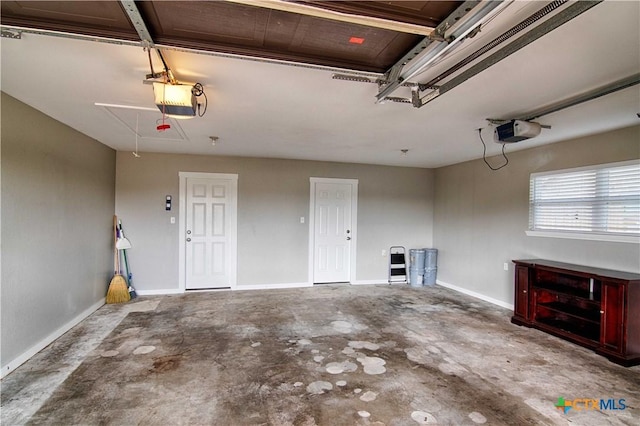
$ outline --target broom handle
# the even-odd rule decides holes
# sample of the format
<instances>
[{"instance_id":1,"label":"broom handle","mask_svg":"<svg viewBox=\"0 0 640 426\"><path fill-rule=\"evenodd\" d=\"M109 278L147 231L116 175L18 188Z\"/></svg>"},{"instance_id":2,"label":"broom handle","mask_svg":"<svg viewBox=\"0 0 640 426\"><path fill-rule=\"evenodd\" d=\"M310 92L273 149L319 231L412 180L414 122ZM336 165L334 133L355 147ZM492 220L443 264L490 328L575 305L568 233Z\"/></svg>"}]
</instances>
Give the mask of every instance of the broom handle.
<instances>
[{"instance_id":1,"label":"broom handle","mask_svg":"<svg viewBox=\"0 0 640 426\"><path fill-rule=\"evenodd\" d=\"M117 216L115 215L113 216L114 234L114 272L116 275L119 274L119 255L118 251L116 247L117 239Z\"/></svg>"},{"instance_id":2,"label":"broom handle","mask_svg":"<svg viewBox=\"0 0 640 426\"><path fill-rule=\"evenodd\" d=\"M129 272L129 268L127 256L127 250L123 248L124 271L125 276L129 282L130 285L131 283L132 274Z\"/></svg>"}]
</instances>

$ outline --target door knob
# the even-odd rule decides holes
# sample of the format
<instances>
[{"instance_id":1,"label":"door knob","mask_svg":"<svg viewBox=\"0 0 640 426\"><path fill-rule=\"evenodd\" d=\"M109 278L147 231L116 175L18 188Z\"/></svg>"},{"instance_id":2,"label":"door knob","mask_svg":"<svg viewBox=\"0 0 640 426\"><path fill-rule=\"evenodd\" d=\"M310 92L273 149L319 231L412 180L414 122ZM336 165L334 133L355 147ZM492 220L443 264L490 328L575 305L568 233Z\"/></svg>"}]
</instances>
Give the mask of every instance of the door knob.
<instances>
[{"instance_id":1,"label":"door knob","mask_svg":"<svg viewBox=\"0 0 640 426\"><path fill-rule=\"evenodd\" d=\"M187 238L186 241L189 242L191 241L191 238Z\"/></svg>"}]
</instances>

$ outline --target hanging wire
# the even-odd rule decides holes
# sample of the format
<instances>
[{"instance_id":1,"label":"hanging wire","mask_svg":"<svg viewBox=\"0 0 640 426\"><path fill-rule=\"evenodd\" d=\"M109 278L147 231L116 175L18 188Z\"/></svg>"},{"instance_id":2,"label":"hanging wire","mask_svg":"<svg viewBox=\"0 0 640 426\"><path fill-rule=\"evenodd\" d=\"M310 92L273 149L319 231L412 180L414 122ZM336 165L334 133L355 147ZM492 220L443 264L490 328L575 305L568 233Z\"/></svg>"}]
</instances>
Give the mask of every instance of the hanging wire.
<instances>
[{"instance_id":1,"label":"hanging wire","mask_svg":"<svg viewBox=\"0 0 640 426\"><path fill-rule=\"evenodd\" d=\"M165 95L166 91L166 86L168 83L167 79L169 78L165 75L165 80L162 86L163 91L162 110L162 124L159 125L155 128L160 132L161 132L165 131L171 127L169 123L168 125L165 121L167 117L166 114L166 99ZM156 122L156 123L160 122L160 118Z\"/></svg>"},{"instance_id":2,"label":"hanging wire","mask_svg":"<svg viewBox=\"0 0 640 426\"><path fill-rule=\"evenodd\" d=\"M501 165L497 167L494 167L487 161L486 156L486 145L484 141L481 133L482 129L480 127L478 130L478 134L483 146L483 160L488 167L492 170L495 171L499 170L504 167L509 163L509 161L505 153L505 148L506 144L504 142L502 145L502 156L503 156L505 160L504 164Z\"/></svg>"}]
</instances>

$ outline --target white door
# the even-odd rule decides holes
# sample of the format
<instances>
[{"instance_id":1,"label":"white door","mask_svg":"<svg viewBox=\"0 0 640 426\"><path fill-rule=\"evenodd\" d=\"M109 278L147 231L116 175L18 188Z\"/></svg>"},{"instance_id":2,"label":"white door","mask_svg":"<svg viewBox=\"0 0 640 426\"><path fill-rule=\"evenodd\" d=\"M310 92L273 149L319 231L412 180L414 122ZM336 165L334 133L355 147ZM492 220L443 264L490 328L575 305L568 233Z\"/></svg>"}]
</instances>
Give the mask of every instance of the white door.
<instances>
[{"instance_id":1,"label":"white door","mask_svg":"<svg viewBox=\"0 0 640 426\"><path fill-rule=\"evenodd\" d=\"M351 274L351 245L353 241L354 233L352 225L352 183L329 180L312 182L314 187L313 248L313 283L349 282Z\"/></svg>"},{"instance_id":2,"label":"white door","mask_svg":"<svg viewBox=\"0 0 640 426\"><path fill-rule=\"evenodd\" d=\"M193 289L235 288L236 272L236 219L237 197L237 175L222 175L225 177L186 177L185 245L185 286L186 290Z\"/></svg>"}]
</instances>

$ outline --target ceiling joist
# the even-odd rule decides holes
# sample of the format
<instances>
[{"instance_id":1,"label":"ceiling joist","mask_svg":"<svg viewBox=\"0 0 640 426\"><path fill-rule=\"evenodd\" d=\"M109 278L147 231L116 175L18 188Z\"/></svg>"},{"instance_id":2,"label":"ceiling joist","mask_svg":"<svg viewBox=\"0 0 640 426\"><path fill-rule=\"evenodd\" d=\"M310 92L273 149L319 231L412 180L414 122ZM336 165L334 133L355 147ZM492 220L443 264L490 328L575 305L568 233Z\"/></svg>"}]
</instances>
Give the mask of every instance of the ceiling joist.
<instances>
[{"instance_id":1,"label":"ceiling joist","mask_svg":"<svg viewBox=\"0 0 640 426\"><path fill-rule=\"evenodd\" d=\"M434 28L463 2L454 0L444 2L435 0L417 2L303 1L230 0L226 1L167 1L157 0L143 1L124 0L101 2L86 1L32 2L28 8L20 2L0 2L3 29L12 28L56 36L84 38L95 41L157 48L203 52L214 55L236 57L299 66L365 73L382 74L421 39L432 33Z\"/></svg>"},{"instance_id":2,"label":"ceiling joist","mask_svg":"<svg viewBox=\"0 0 640 426\"><path fill-rule=\"evenodd\" d=\"M319 18L382 29L411 34L429 36L434 30L434 28L405 22L397 21L374 17L340 12L302 4L278 0L225 0L229 2L292 13Z\"/></svg>"}]
</instances>

